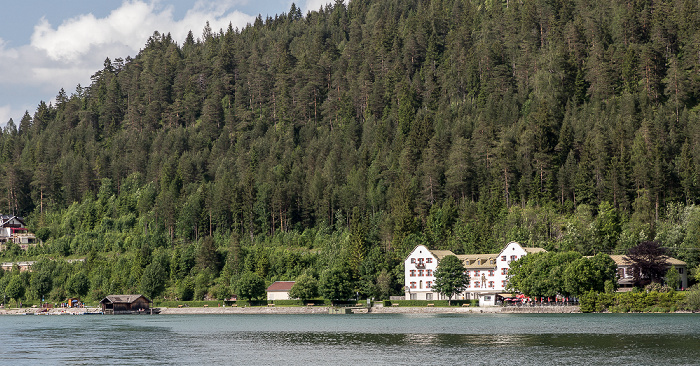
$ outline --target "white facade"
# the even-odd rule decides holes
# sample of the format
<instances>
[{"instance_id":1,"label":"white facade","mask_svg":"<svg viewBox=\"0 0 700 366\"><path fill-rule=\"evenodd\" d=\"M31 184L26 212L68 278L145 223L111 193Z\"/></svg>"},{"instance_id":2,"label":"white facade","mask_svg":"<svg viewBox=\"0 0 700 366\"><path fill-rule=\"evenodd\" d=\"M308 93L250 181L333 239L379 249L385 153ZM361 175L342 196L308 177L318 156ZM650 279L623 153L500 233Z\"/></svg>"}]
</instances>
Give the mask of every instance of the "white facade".
<instances>
[{"instance_id":1,"label":"white facade","mask_svg":"<svg viewBox=\"0 0 700 366\"><path fill-rule=\"evenodd\" d=\"M507 286L509 263L531 253L545 251L540 248L525 248L514 242L510 242L499 254L484 254L456 255L462 262L470 278L470 284L463 293L457 295L452 299L459 300L479 299L481 305L495 305L497 294L504 292ZM405 260L405 298L415 300L436 300L445 299L431 289L435 280L434 273L440 259L447 255L455 255L451 251L439 250L430 250L422 245L418 245Z\"/></svg>"},{"instance_id":2,"label":"white facade","mask_svg":"<svg viewBox=\"0 0 700 366\"><path fill-rule=\"evenodd\" d=\"M430 251L423 245L418 245L409 255L405 260L404 264L405 272L405 282L404 286L406 299L417 300L437 300L439 295L432 290L432 285L435 281L434 272L437 267L439 259L453 253L450 251Z\"/></svg>"},{"instance_id":3,"label":"white facade","mask_svg":"<svg viewBox=\"0 0 700 366\"><path fill-rule=\"evenodd\" d=\"M295 282L293 281L277 281L272 284L266 289L267 297L267 301L282 300L289 300L290 298L289 293Z\"/></svg>"},{"instance_id":4,"label":"white facade","mask_svg":"<svg viewBox=\"0 0 700 366\"><path fill-rule=\"evenodd\" d=\"M290 292L284 291L279 291L277 292L267 292L267 299L268 301L281 300L290 300L289 293Z\"/></svg>"},{"instance_id":5,"label":"white facade","mask_svg":"<svg viewBox=\"0 0 700 366\"><path fill-rule=\"evenodd\" d=\"M35 234L29 233L25 226L23 219L16 216L4 215L0 215L0 243L13 242L20 245L20 249L27 250L32 245L36 245L37 240ZM0 251L5 250L7 246L0 244Z\"/></svg>"}]
</instances>

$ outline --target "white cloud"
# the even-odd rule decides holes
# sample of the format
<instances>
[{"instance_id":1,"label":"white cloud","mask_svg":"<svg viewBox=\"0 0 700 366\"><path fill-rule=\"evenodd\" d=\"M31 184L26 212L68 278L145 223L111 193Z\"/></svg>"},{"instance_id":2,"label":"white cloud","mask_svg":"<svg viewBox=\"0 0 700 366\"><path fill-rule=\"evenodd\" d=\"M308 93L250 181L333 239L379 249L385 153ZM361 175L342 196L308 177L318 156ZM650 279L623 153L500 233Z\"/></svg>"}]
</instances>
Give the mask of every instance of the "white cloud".
<instances>
[{"instance_id":1,"label":"white cloud","mask_svg":"<svg viewBox=\"0 0 700 366\"><path fill-rule=\"evenodd\" d=\"M325 7L326 5L335 3L335 1L333 0L307 0L302 8L303 10L303 14L305 14L309 11L318 11L321 7ZM348 4L348 0L343 0L346 5Z\"/></svg>"},{"instance_id":2,"label":"white cloud","mask_svg":"<svg viewBox=\"0 0 700 366\"><path fill-rule=\"evenodd\" d=\"M159 11L155 3L148 3L138 0L125 2L104 18L97 18L90 13L66 20L56 29L44 18L35 26L30 45L45 52L53 61L75 61L92 51L94 47L105 45L118 46L125 46L134 51L138 50L155 31L171 34L176 41L183 41L187 33L191 30L198 35L208 20L214 30L225 29L230 22L241 29L248 23L253 21L254 17L235 11L230 11L233 2L208 2L200 1L180 20L173 19L171 6Z\"/></svg>"},{"instance_id":3,"label":"white cloud","mask_svg":"<svg viewBox=\"0 0 700 366\"><path fill-rule=\"evenodd\" d=\"M201 0L180 19L174 19L172 6L161 7L158 0L125 0L120 6L101 19L91 14L84 14L65 20L55 28L44 17L35 25L30 44L12 48L0 38L0 104L0 126L4 125L11 117L16 121L23 115L26 104L15 91L20 89L24 95L32 94L32 103L35 107L40 100L51 101L62 87L70 94L79 83L86 87L90 82L90 76L103 67L103 61L108 57L112 58L134 56L144 45L153 32L170 33L175 41L181 44L190 30L198 37L208 20L214 32L228 27L229 23L241 29L256 18L232 9L246 0Z\"/></svg>"},{"instance_id":4,"label":"white cloud","mask_svg":"<svg viewBox=\"0 0 700 366\"><path fill-rule=\"evenodd\" d=\"M11 111L11 107L10 105L6 105L4 106L0 106L0 125L5 125L9 120L14 115Z\"/></svg>"}]
</instances>

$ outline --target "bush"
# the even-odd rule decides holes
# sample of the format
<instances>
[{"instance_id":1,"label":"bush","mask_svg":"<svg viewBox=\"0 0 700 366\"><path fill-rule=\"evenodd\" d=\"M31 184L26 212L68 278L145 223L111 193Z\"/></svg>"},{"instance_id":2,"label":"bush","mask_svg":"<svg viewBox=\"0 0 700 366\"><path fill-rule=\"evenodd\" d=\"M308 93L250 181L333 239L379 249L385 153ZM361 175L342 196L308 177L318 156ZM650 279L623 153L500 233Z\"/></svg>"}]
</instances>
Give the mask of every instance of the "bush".
<instances>
[{"instance_id":1,"label":"bush","mask_svg":"<svg viewBox=\"0 0 700 366\"><path fill-rule=\"evenodd\" d=\"M191 301L194 296L194 282L189 276L181 281L177 288L177 297L183 301Z\"/></svg>"},{"instance_id":2,"label":"bush","mask_svg":"<svg viewBox=\"0 0 700 366\"><path fill-rule=\"evenodd\" d=\"M42 242L46 241L50 238L52 233L50 228L46 227L41 227L35 232L35 236Z\"/></svg>"},{"instance_id":3,"label":"bush","mask_svg":"<svg viewBox=\"0 0 700 366\"><path fill-rule=\"evenodd\" d=\"M267 306L268 303L267 300L239 300L233 303L238 307L252 307L256 306L258 307Z\"/></svg>"},{"instance_id":4,"label":"bush","mask_svg":"<svg viewBox=\"0 0 700 366\"><path fill-rule=\"evenodd\" d=\"M581 312L585 313L598 312L597 301L597 294L591 290L587 293L581 296L579 303Z\"/></svg>"},{"instance_id":5,"label":"bush","mask_svg":"<svg viewBox=\"0 0 700 366\"><path fill-rule=\"evenodd\" d=\"M687 305L687 295L672 290L668 292L660 293L656 291L644 292L633 291L622 293L607 294L591 292L587 293L580 298L580 307L582 312L600 312L607 311L616 313L639 312L672 312L679 308L685 308Z\"/></svg>"},{"instance_id":6,"label":"bush","mask_svg":"<svg viewBox=\"0 0 700 366\"><path fill-rule=\"evenodd\" d=\"M271 302L277 306L301 306L305 305L304 301L302 300L275 300Z\"/></svg>"},{"instance_id":7,"label":"bush","mask_svg":"<svg viewBox=\"0 0 700 366\"><path fill-rule=\"evenodd\" d=\"M681 307L686 310L692 311L696 311L700 310L700 285L697 284L692 287L685 293L685 297L682 303Z\"/></svg>"}]
</instances>

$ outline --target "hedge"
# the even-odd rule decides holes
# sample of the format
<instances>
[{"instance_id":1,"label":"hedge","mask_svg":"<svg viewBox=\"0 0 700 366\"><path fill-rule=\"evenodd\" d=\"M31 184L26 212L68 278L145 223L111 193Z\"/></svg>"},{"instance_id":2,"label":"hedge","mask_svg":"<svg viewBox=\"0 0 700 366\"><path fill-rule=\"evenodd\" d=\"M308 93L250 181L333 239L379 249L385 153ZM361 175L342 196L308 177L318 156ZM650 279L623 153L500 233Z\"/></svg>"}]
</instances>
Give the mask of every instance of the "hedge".
<instances>
[{"instance_id":1,"label":"hedge","mask_svg":"<svg viewBox=\"0 0 700 366\"><path fill-rule=\"evenodd\" d=\"M666 312L673 311L684 308L686 295L684 292L680 292L672 291L660 293L656 291L647 292L639 291L634 291L619 293L597 293L591 291L581 297L580 302L581 311L585 313L594 312L603 312L624 313L633 312L637 313L650 312Z\"/></svg>"},{"instance_id":2,"label":"hedge","mask_svg":"<svg viewBox=\"0 0 700 366\"><path fill-rule=\"evenodd\" d=\"M392 306L397 303L401 307L425 307L429 304L433 304L433 306L440 307L445 307L449 306L448 300L394 300L390 301L384 301L384 307ZM452 300L451 302L452 306L460 307L465 304L468 304L473 307L477 307L479 304L478 300Z\"/></svg>"},{"instance_id":3,"label":"hedge","mask_svg":"<svg viewBox=\"0 0 700 366\"><path fill-rule=\"evenodd\" d=\"M166 301L154 301L153 306L156 307L163 307L174 308L180 305L190 307L203 307L206 305L209 307L214 307L221 306L225 302L220 300L202 301L180 301L168 300Z\"/></svg>"}]
</instances>

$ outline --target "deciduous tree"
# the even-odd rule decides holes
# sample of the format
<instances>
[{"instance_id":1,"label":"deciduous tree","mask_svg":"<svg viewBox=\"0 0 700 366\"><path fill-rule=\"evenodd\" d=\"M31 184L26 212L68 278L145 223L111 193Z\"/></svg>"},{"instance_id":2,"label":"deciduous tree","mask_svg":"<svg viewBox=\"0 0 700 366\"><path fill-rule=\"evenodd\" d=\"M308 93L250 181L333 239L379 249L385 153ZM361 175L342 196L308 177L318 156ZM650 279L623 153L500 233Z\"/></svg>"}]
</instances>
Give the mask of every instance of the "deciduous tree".
<instances>
[{"instance_id":1,"label":"deciduous tree","mask_svg":"<svg viewBox=\"0 0 700 366\"><path fill-rule=\"evenodd\" d=\"M635 286L644 286L652 282L662 282L663 278L666 273L668 268L667 255L667 250L661 246L661 243L657 241L643 241L638 245L629 249L627 255L623 258L631 262L631 268L633 275Z\"/></svg>"},{"instance_id":2,"label":"deciduous tree","mask_svg":"<svg viewBox=\"0 0 700 366\"><path fill-rule=\"evenodd\" d=\"M240 278L237 282L236 290L238 298L250 300L259 299L265 296L265 283L263 279L257 274L253 272L245 272Z\"/></svg>"},{"instance_id":3,"label":"deciduous tree","mask_svg":"<svg viewBox=\"0 0 700 366\"><path fill-rule=\"evenodd\" d=\"M318 281L314 277L309 274L303 274L297 278L289 293L290 298L297 298L303 300L313 299L318 296Z\"/></svg>"},{"instance_id":4,"label":"deciduous tree","mask_svg":"<svg viewBox=\"0 0 700 366\"><path fill-rule=\"evenodd\" d=\"M320 278L319 285L319 292L323 297L332 301L345 300L349 299L354 294L354 288L350 274L350 269L344 266L327 269L323 272Z\"/></svg>"},{"instance_id":5,"label":"deciduous tree","mask_svg":"<svg viewBox=\"0 0 700 366\"><path fill-rule=\"evenodd\" d=\"M464 291L470 282L470 278L465 269L461 261L454 255L449 255L442 258L438 264L437 268L434 273L435 277L435 282L433 285L433 289L444 296L448 296L448 303L450 306L452 297Z\"/></svg>"}]
</instances>

